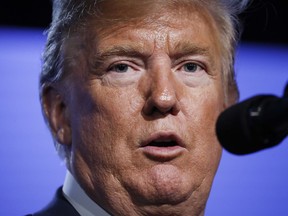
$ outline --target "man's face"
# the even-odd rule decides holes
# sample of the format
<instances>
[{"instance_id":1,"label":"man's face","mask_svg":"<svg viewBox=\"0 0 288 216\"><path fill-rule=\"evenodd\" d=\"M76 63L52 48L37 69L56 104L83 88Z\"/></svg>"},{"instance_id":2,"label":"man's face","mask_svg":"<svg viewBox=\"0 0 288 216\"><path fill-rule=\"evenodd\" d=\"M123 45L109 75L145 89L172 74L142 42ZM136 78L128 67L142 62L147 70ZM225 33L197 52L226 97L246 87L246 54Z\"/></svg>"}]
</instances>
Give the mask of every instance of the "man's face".
<instances>
[{"instance_id":1,"label":"man's face","mask_svg":"<svg viewBox=\"0 0 288 216\"><path fill-rule=\"evenodd\" d=\"M147 213L149 215L181 212L185 215L202 214L221 155L221 150L214 133L214 125L219 112L224 108L219 43L216 30L210 17L199 10L178 8L182 13L165 10L152 11L145 16L139 16L130 21L120 21L113 24L97 21L91 22L85 34L71 39L66 48L68 54L75 58L77 52L75 43L81 43L82 49L76 59L77 63L71 67L71 74L68 78L70 87L66 106L69 111L69 118L72 134L71 157L69 163L70 170L90 197L113 214L128 215Z\"/></svg>"}]
</instances>

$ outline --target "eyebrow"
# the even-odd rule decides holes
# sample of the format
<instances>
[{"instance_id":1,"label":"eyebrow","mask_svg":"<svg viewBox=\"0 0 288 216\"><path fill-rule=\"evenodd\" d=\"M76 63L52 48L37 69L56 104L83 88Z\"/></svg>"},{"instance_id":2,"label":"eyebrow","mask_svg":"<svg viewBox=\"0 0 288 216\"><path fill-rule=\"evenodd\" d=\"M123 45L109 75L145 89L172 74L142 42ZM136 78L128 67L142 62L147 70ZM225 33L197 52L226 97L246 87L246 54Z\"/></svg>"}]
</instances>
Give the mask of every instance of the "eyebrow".
<instances>
[{"instance_id":1,"label":"eyebrow","mask_svg":"<svg viewBox=\"0 0 288 216\"><path fill-rule=\"evenodd\" d=\"M134 58L147 58L153 54L147 51L148 50L145 51L144 47L138 44L131 43L133 44L122 45L118 45L109 47L104 50L101 50L95 53L93 57L92 62L93 68L96 68L106 60L112 57L118 56L122 56ZM213 66L215 62L215 61L211 53L211 49L208 47L200 46L189 41L181 41L176 43L176 45L169 46L168 53L170 57L175 59L179 58L183 56L194 55L201 55L207 57L212 64Z\"/></svg>"},{"instance_id":2,"label":"eyebrow","mask_svg":"<svg viewBox=\"0 0 288 216\"><path fill-rule=\"evenodd\" d=\"M142 47L136 44L130 44L126 45L116 45L106 48L103 50L99 50L93 55L91 60L90 63L91 68L95 70L95 69L99 68L100 65L108 59L115 57L122 56L133 58L142 58L147 57L150 55L148 53L144 51Z\"/></svg>"},{"instance_id":3,"label":"eyebrow","mask_svg":"<svg viewBox=\"0 0 288 216\"><path fill-rule=\"evenodd\" d=\"M178 57L178 55L182 55L180 56L187 55L201 55L206 56L212 59L211 50L209 47L200 46L196 44L192 43L188 41L186 42L179 42L174 46L171 48L170 46L169 51L170 49L173 57Z\"/></svg>"},{"instance_id":4,"label":"eyebrow","mask_svg":"<svg viewBox=\"0 0 288 216\"><path fill-rule=\"evenodd\" d=\"M149 56L149 53L144 51L143 48L144 47L129 44L129 45L114 46L103 51L100 51L96 53L95 57L100 60L104 60L112 56L119 56L138 57L145 57Z\"/></svg>"},{"instance_id":5,"label":"eyebrow","mask_svg":"<svg viewBox=\"0 0 288 216\"><path fill-rule=\"evenodd\" d=\"M148 52L144 50L143 46L140 46L136 44L127 44L129 45L113 46L103 51L98 51L95 56L98 60L102 59L104 60L112 56L119 56L138 57L147 57L151 55L153 53L148 53ZM174 46L169 48L169 53L176 57L178 55L199 54L197 55L211 56L211 52L209 47L201 47L188 41L189 42L179 42Z\"/></svg>"},{"instance_id":6,"label":"eyebrow","mask_svg":"<svg viewBox=\"0 0 288 216\"><path fill-rule=\"evenodd\" d=\"M181 42L177 42L172 48L169 49L172 49L170 57L176 59L180 58L179 57L192 55L193 56L198 55L203 56L208 59L208 61L210 64L211 68L214 68L216 64L216 55L215 57L212 53L212 49L208 46L205 46L193 43L190 41L179 41Z\"/></svg>"}]
</instances>

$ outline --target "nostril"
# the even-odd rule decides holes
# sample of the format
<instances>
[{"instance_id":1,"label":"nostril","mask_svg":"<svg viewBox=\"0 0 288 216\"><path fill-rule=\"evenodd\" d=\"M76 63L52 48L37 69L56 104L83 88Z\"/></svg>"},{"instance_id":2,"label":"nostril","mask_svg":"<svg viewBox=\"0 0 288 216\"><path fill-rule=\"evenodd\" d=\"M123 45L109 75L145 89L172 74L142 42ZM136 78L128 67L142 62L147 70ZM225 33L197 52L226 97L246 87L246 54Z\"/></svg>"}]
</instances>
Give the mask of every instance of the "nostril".
<instances>
[{"instance_id":1,"label":"nostril","mask_svg":"<svg viewBox=\"0 0 288 216\"><path fill-rule=\"evenodd\" d=\"M152 95L150 98L148 98L143 108L143 112L147 115L151 115L155 113L161 114L164 115L168 114L177 115L180 110L180 106L178 101L177 98L169 95L162 95L156 98L154 94L154 98Z\"/></svg>"},{"instance_id":2,"label":"nostril","mask_svg":"<svg viewBox=\"0 0 288 216\"><path fill-rule=\"evenodd\" d=\"M143 111L145 115L149 115L160 114L164 116L168 114L176 115L179 111L179 109L175 107L169 107L157 106L146 103L144 106Z\"/></svg>"}]
</instances>

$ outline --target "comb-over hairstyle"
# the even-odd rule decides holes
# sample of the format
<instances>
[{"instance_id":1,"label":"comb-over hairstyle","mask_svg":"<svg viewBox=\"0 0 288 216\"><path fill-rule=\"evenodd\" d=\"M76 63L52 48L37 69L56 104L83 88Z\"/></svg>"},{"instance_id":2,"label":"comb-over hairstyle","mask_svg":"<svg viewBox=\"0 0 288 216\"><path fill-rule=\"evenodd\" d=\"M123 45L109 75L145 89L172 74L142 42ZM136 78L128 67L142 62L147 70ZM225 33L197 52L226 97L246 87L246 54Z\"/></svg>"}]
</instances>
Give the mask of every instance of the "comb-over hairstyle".
<instances>
[{"instance_id":1,"label":"comb-over hairstyle","mask_svg":"<svg viewBox=\"0 0 288 216\"><path fill-rule=\"evenodd\" d=\"M46 46L43 55L43 64L40 79L40 98L42 101L42 95L46 88L50 86L58 83L63 80L69 71L63 69L64 63L62 52L64 42L67 40L81 28L91 19L97 19L101 18L101 11L99 11L99 4L109 0L53 0L53 9L52 22L47 32L48 36ZM206 9L214 20L219 32L220 44L222 51L221 62L222 60L222 75L225 99L227 104L231 104L236 103L239 97L238 88L235 80L234 61L235 50L241 34L241 26L239 23L238 15L247 7L249 0L166 0L165 3L177 3L186 2L191 3ZM59 153L63 155L63 145L60 145L55 141L56 148ZM146 1L150 1L148 0L141 0L141 2ZM125 0L117 0L120 1L127 1Z\"/></svg>"}]
</instances>

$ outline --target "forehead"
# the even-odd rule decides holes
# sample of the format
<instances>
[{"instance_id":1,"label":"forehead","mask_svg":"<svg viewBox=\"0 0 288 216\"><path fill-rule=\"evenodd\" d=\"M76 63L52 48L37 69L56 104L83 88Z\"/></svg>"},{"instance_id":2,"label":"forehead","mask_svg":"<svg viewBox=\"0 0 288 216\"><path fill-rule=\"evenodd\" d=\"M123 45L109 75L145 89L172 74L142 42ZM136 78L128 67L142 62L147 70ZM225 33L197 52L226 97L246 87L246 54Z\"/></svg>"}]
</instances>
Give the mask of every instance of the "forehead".
<instances>
[{"instance_id":1,"label":"forehead","mask_svg":"<svg viewBox=\"0 0 288 216\"><path fill-rule=\"evenodd\" d=\"M160 42L165 40L170 43L174 43L174 46L179 45L179 40L182 40L186 44L190 42L199 43L200 42L218 49L219 41L218 33L215 22L207 9L192 0L187 1L183 0L178 1L164 0L147 0L139 1L131 0L121 1L107 0L109 1L104 1L99 5L97 18L90 18L86 30L86 42L92 42L100 48L100 46L110 46L116 38L120 39L120 37L125 38L132 43L138 44L139 47L143 41L138 39L142 38L149 39ZM105 37L105 41L101 40ZM104 44L106 40L107 44Z\"/></svg>"},{"instance_id":2,"label":"forehead","mask_svg":"<svg viewBox=\"0 0 288 216\"><path fill-rule=\"evenodd\" d=\"M99 2L96 7L96 11L94 15L96 14L96 19L92 19L89 21L94 20L93 24L97 24L98 28L110 28L114 26L126 24L143 25L143 23L150 24L156 24L160 22L172 25L172 24L178 22L171 22L171 17L175 18L176 17L178 18L173 21L189 20L194 23L196 23L200 17L206 21L211 26L215 24L213 19L209 11L207 6L202 1L196 0L128 0L105 0Z\"/></svg>"},{"instance_id":3,"label":"forehead","mask_svg":"<svg viewBox=\"0 0 288 216\"><path fill-rule=\"evenodd\" d=\"M194 4L192 0L180 0L176 1L172 0L142 0L144 1L130 0L117 1L111 0L105 0L99 6L97 15L93 15L86 20L86 24L78 31L71 35L70 39L65 41L63 52L68 66L77 62L84 66L82 63L91 63L100 56L111 55L116 55L120 53L124 54L128 51L129 55L134 54L150 57L156 48L160 48L171 57L196 51L199 53L203 50L213 63L222 68L221 58L223 50L220 41L219 33L216 27L216 23L207 9L198 4ZM116 4L108 4L112 2Z\"/></svg>"}]
</instances>

